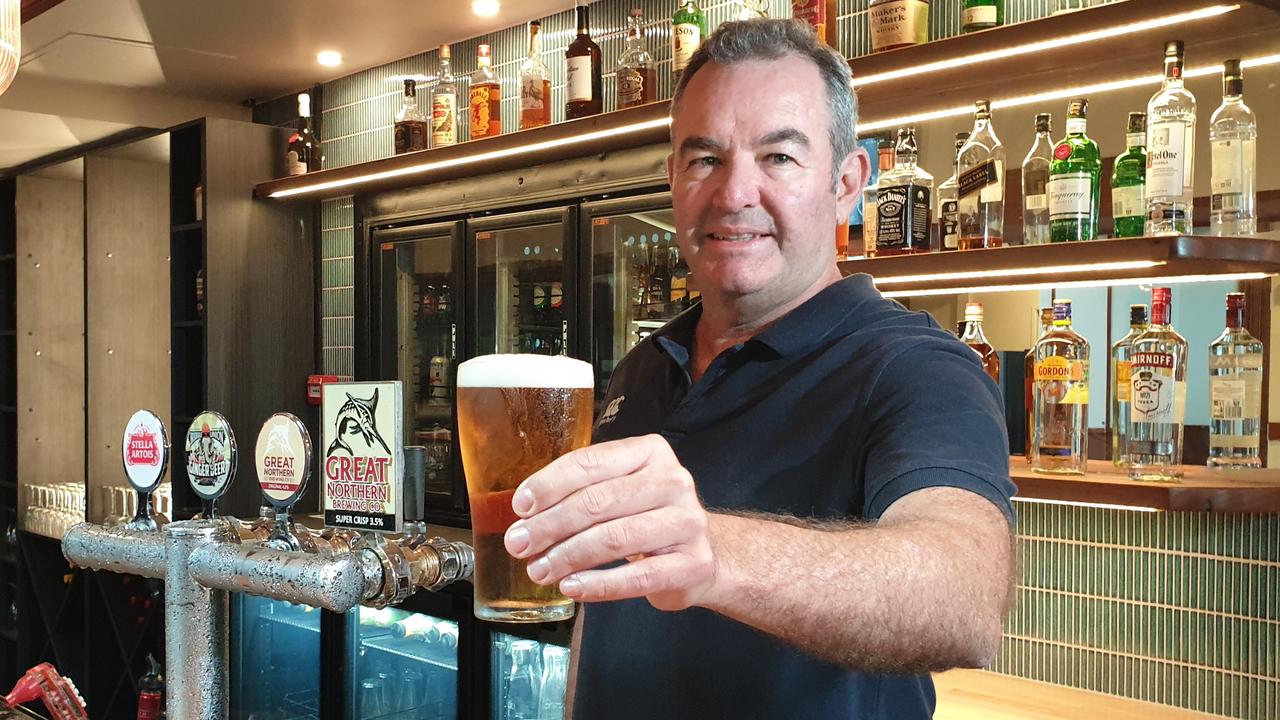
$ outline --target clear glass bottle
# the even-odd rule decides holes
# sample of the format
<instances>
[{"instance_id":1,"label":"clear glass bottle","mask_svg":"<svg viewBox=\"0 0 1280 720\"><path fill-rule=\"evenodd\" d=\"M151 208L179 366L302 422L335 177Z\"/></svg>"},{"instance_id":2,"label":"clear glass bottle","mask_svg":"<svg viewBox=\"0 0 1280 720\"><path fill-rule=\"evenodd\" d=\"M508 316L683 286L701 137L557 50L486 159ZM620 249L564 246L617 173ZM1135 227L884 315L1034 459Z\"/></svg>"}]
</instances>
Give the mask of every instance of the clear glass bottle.
<instances>
[{"instance_id":1,"label":"clear glass bottle","mask_svg":"<svg viewBox=\"0 0 1280 720\"><path fill-rule=\"evenodd\" d=\"M487 44L480 44L477 49L477 68L472 75L469 90L469 136L472 140L501 134L501 85L492 68L491 46Z\"/></svg>"},{"instance_id":2,"label":"clear glass bottle","mask_svg":"<svg viewBox=\"0 0 1280 720\"><path fill-rule=\"evenodd\" d=\"M440 45L439 55L440 59L440 79L432 90L431 97L432 121L431 119L432 133L431 142L433 147L455 145L458 141L458 88L450 67L451 56L449 44Z\"/></svg>"},{"instance_id":3,"label":"clear glass bottle","mask_svg":"<svg viewBox=\"0 0 1280 720\"><path fill-rule=\"evenodd\" d=\"M683 0L677 8L671 19L672 59L673 74L677 81L687 65L693 54L708 35L708 25L706 15L696 0Z\"/></svg>"},{"instance_id":4,"label":"clear glass bottle","mask_svg":"<svg viewBox=\"0 0 1280 720\"><path fill-rule=\"evenodd\" d=\"M1055 146L1048 184L1050 227L1050 242L1059 242L1093 240L1097 238L1098 217L1100 213L1100 190L1101 156L1097 143L1087 136L1087 98L1076 98L1069 103L1065 137Z\"/></svg>"},{"instance_id":5,"label":"clear glass bottle","mask_svg":"<svg viewBox=\"0 0 1280 720\"><path fill-rule=\"evenodd\" d=\"M872 177L863 191L863 224L865 257L876 257L877 239L877 220L878 216L877 203L877 195L880 179L894 167L895 161L895 147L892 141L886 138L881 138L877 149L878 161L878 166Z\"/></svg>"},{"instance_id":6,"label":"clear glass bottle","mask_svg":"<svg viewBox=\"0 0 1280 720\"><path fill-rule=\"evenodd\" d=\"M656 83L656 73L652 57L647 48L644 38L644 19L642 10L638 8L631 10L628 17L625 48L619 59L616 73L618 105L619 109L645 104L655 101Z\"/></svg>"},{"instance_id":7,"label":"clear glass bottle","mask_svg":"<svg viewBox=\"0 0 1280 720\"><path fill-rule=\"evenodd\" d=\"M969 137L967 131L955 134L955 151L953 155L953 173L937 187L937 220L940 250L949 251L958 249L958 153Z\"/></svg>"},{"instance_id":8,"label":"clear glass bottle","mask_svg":"<svg viewBox=\"0 0 1280 720\"><path fill-rule=\"evenodd\" d=\"M1164 64L1165 70L1163 86L1149 101L1147 112L1148 127L1146 152L1148 160L1146 177L1147 215L1145 235L1190 233L1192 226L1192 213L1196 111L1196 98L1184 87L1183 74L1184 57L1182 41L1171 41L1166 44Z\"/></svg>"},{"instance_id":9,"label":"clear glass bottle","mask_svg":"<svg viewBox=\"0 0 1280 720\"><path fill-rule=\"evenodd\" d=\"M1257 229L1256 188L1256 151L1257 121L1253 112L1243 101L1243 81L1239 59L1231 59L1224 62L1222 104L1212 113L1210 129L1211 159L1212 167L1210 233L1219 236L1238 236L1255 234Z\"/></svg>"},{"instance_id":10,"label":"clear glass bottle","mask_svg":"<svg viewBox=\"0 0 1280 720\"><path fill-rule=\"evenodd\" d=\"M930 236L932 209L933 177L917 164L918 152L914 128L903 128L898 131L894 166L881 176L877 184L876 205L876 252L878 256L926 253L931 251Z\"/></svg>"},{"instance_id":11,"label":"clear glass bottle","mask_svg":"<svg viewBox=\"0 0 1280 720\"><path fill-rule=\"evenodd\" d=\"M1112 388L1110 408L1111 446L1111 457L1114 465L1121 467L1127 466L1127 442L1129 433L1132 372L1131 354L1133 340L1148 328L1148 309L1146 304L1132 304L1130 308L1130 328L1128 333L1111 346L1111 368Z\"/></svg>"},{"instance_id":12,"label":"clear glass bottle","mask_svg":"<svg viewBox=\"0 0 1280 720\"><path fill-rule=\"evenodd\" d=\"M551 119L551 91L550 74L541 57L541 33L540 22L535 20L529 23L529 54L520 69L520 112L519 129L521 130L549 125Z\"/></svg>"},{"instance_id":13,"label":"clear glass bottle","mask_svg":"<svg viewBox=\"0 0 1280 720\"><path fill-rule=\"evenodd\" d=\"M1043 473L1080 475L1086 472L1088 455L1089 343L1071 328L1071 300L1055 299L1053 303L1053 328L1036 343L1035 354L1034 418L1031 466L1034 471Z\"/></svg>"},{"instance_id":14,"label":"clear glass bottle","mask_svg":"<svg viewBox=\"0 0 1280 720\"><path fill-rule=\"evenodd\" d=\"M1171 290L1166 287L1154 287L1152 291L1151 326L1132 341L1131 370L1131 420L1127 451L1130 478L1134 480L1172 481L1180 478L1186 398L1187 342L1171 326Z\"/></svg>"},{"instance_id":15,"label":"clear glass bottle","mask_svg":"<svg viewBox=\"0 0 1280 720\"><path fill-rule=\"evenodd\" d=\"M1023 226L1024 244L1031 245L1047 244L1049 240L1049 214L1047 190L1049 178L1049 169L1053 159L1054 143L1051 136L1052 128L1052 117L1048 112L1035 115L1035 141L1023 161L1021 174L1024 217Z\"/></svg>"},{"instance_id":16,"label":"clear glass bottle","mask_svg":"<svg viewBox=\"0 0 1280 720\"><path fill-rule=\"evenodd\" d=\"M1213 467L1260 468L1261 415L1264 345L1244 328L1245 298L1244 293L1234 292L1226 296L1226 329L1209 347L1210 431L1208 466Z\"/></svg>"},{"instance_id":17,"label":"clear glass bottle","mask_svg":"<svg viewBox=\"0 0 1280 720\"><path fill-rule=\"evenodd\" d=\"M989 100L980 100L975 103L975 124L968 140L959 153L958 167L960 236L958 243L960 250L1000 247L1003 243L1003 184L1005 164L1005 151L994 131L991 120L991 104Z\"/></svg>"},{"instance_id":18,"label":"clear glass bottle","mask_svg":"<svg viewBox=\"0 0 1280 720\"><path fill-rule=\"evenodd\" d=\"M1141 112L1130 112L1128 118L1126 140L1127 150L1115 160L1111 182L1113 226L1113 236L1117 238L1142 236L1144 230L1146 215L1145 180L1146 174L1146 154L1145 149L1146 127L1146 114Z\"/></svg>"},{"instance_id":19,"label":"clear glass bottle","mask_svg":"<svg viewBox=\"0 0 1280 720\"><path fill-rule=\"evenodd\" d=\"M1004 24L1005 6L1005 0L963 0L962 32L968 33L1000 26Z\"/></svg>"},{"instance_id":20,"label":"clear glass bottle","mask_svg":"<svg viewBox=\"0 0 1280 720\"><path fill-rule=\"evenodd\" d=\"M396 116L394 126L394 153L398 154L427 149L427 120L419 109L416 94L416 81L412 79L405 79L402 101L402 105Z\"/></svg>"},{"instance_id":21,"label":"clear glass bottle","mask_svg":"<svg viewBox=\"0 0 1280 720\"><path fill-rule=\"evenodd\" d=\"M575 119L603 113L602 62L601 48L590 38L589 5L576 6L577 35L566 50L566 92L565 119Z\"/></svg>"},{"instance_id":22,"label":"clear glass bottle","mask_svg":"<svg viewBox=\"0 0 1280 720\"><path fill-rule=\"evenodd\" d=\"M976 302L967 302L965 308L964 316L965 322L960 339L977 353L982 362L984 370L997 384L1000 380L1000 358L998 353L986 338L982 327L983 317L983 304Z\"/></svg>"},{"instance_id":23,"label":"clear glass bottle","mask_svg":"<svg viewBox=\"0 0 1280 720\"><path fill-rule=\"evenodd\" d=\"M1032 440L1034 421L1034 392L1035 344L1052 329L1053 317L1053 307L1041 307L1040 312L1040 331L1032 345L1025 355L1024 362L1024 406L1026 414L1024 449L1025 458L1030 461L1032 454Z\"/></svg>"}]
</instances>

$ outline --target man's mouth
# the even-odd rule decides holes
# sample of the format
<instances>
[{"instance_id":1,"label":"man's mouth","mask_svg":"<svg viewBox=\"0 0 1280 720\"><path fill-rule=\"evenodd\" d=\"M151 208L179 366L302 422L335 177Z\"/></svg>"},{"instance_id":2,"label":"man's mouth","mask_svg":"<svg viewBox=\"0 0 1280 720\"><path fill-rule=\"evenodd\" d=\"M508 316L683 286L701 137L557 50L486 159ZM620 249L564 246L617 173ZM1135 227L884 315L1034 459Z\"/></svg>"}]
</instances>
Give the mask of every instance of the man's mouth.
<instances>
[{"instance_id":1,"label":"man's mouth","mask_svg":"<svg viewBox=\"0 0 1280 720\"><path fill-rule=\"evenodd\" d=\"M730 242L743 242L755 240L769 235L766 233L708 233L707 237L714 240Z\"/></svg>"}]
</instances>

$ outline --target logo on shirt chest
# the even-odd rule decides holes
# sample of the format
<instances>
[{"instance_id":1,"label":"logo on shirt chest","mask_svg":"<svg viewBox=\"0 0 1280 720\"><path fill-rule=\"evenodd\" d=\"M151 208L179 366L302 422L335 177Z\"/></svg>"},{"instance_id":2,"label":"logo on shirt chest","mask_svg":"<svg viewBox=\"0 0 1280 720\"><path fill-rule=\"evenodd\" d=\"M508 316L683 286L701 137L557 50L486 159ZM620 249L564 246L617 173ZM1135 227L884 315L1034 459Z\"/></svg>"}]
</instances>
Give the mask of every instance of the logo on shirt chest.
<instances>
[{"instance_id":1,"label":"logo on shirt chest","mask_svg":"<svg viewBox=\"0 0 1280 720\"><path fill-rule=\"evenodd\" d=\"M618 416L622 402L624 401L626 396L623 395L616 398L609 403L601 414L597 423L597 428L614 421Z\"/></svg>"}]
</instances>

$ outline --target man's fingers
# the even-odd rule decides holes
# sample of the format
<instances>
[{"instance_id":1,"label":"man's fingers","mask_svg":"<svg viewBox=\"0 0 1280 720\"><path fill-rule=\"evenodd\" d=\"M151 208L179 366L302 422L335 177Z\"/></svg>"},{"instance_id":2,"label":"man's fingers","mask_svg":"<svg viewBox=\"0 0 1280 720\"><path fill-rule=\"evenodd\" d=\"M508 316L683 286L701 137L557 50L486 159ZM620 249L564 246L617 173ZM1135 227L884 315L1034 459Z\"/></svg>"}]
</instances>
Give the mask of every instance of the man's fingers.
<instances>
[{"instance_id":1,"label":"man's fingers","mask_svg":"<svg viewBox=\"0 0 1280 720\"><path fill-rule=\"evenodd\" d=\"M553 584L572 573L592 569L607 563L651 553L657 553L685 542L688 528L696 526L698 510L685 508L664 508L613 520L596 525L556 545L528 565L528 573L531 579L545 585Z\"/></svg>"},{"instance_id":2,"label":"man's fingers","mask_svg":"<svg viewBox=\"0 0 1280 720\"><path fill-rule=\"evenodd\" d=\"M516 514L523 517L546 510L587 485L628 475L652 462L658 449L667 446L661 436L651 435L600 443L569 452L553 461L521 483L512 500L512 507Z\"/></svg>"},{"instance_id":3,"label":"man's fingers","mask_svg":"<svg viewBox=\"0 0 1280 720\"><path fill-rule=\"evenodd\" d=\"M589 602L611 601L641 597L678 589L688 585L688 576L696 571L697 563L689 556L679 553L649 556L642 560L609 569L578 572L561 581L560 591L574 601Z\"/></svg>"}]
</instances>

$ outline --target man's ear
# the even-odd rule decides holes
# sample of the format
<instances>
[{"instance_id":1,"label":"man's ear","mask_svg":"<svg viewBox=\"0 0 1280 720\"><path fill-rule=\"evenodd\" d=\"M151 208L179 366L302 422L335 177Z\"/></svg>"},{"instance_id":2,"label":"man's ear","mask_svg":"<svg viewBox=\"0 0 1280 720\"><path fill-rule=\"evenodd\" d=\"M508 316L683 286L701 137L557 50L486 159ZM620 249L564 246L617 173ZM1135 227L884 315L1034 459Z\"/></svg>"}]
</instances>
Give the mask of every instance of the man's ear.
<instances>
[{"instance_id":1,"label":"man's ear","mask_svg":"<svg viewBox=\"0 0 1280 720\"><path fill-rule=\"evenodd\" d=\"M870 161L866 150L860 145L855 145L854 150L849 153L841 163L835 185L837 215L837 221L848 218L863 190L870 173Z\"/></svg>"}]
</instances>

